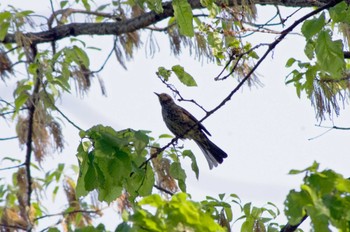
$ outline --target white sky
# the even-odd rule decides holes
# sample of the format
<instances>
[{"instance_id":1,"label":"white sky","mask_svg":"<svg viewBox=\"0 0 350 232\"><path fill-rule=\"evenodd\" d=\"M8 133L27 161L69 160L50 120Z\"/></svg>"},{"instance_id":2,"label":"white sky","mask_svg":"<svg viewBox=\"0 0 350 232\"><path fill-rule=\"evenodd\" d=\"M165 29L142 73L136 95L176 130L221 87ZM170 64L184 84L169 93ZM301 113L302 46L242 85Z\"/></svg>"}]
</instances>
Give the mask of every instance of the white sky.
<instances>
[{"instance_id":1,"label":"white sky","mask_svg":"<svg viewBox=\"0 0 350 232\"><path fill-rule=\"evenodd\" d=\"M207 194L215 197L220 193L237 193L244 203L251 202L257 206L262 206L268 202L274 202L283 211L282 205L288 191L293 188L298 188L301 183L302 176L290 176L286 174L292 169L303 169L311 165L315 160L321 163L321 168L330 168L346 176L350 176L348 152L349 131L333 131L313 140L307 140L323 133L327 130L316 126L315 113L305 96L298 100L294 86L286 86L284 83L286 75L291 71L285 68L285 62L291 57L303 59L303 40L298 34L287 37L265 61L257 71L265 87L250 89L246 86L234 95L231 101L202 123L212 133L212 140L230 155L221 166L210 171L202 153L193 142L185 141L186 147L191 148L196 156L200 169L200 179L196 180L190 169L190 164L187 159L184 164L187 168L188 181L186 185L194 200L203 200ZM161 51L155 55L153 59L146 58L143 48L136 53L134 59L126 64L128 69L126 72L113 57L100 74L105 83L108 97L102 96L97 80L93 81L93 86L87 97L82 99L74 93L71 95L65 94L57 106L80 127L87 129L97 124L109 125L118 130L126 128L151 130L154 137L169 132L162 121L159 102L153 92L169 92L154 74L159 66L167 68L177 64L184 66L186 70L196 78L199 87L188 88L179 83L174 75L170 80L181 92L185 98L194 99L209 111L222 101L238 83L231 78L222 82L216 82L212 80L221 71L221 67L211 64L194 61L185 50L180 58L171 57L168 47L169 42L164 34L157 35ZM64 133L67 144L63 153L47 159L43 166L46 171L55 166L56 162L67 162L76 165L75 151L79 142L78 131L65 121ZM98 69L103 62L112 46L110 37L78 37L87 41L89 46L100 46L103 52L89 51L93 71ZM17 141L0 143L1 147L0 158L8 156L23 159L26 151L18 151ZM14 83L24 77L23 73L17 73L16 78L0 86L0 97L11 99ZM11 123L0 121L0 137L13 136L15 133ZM349 120L350 110L342 110L340 118L335 118L334 124L338 126L350 126ZM199 119L205 115L200 109L189 103L178 103L191 112ZM109 219L119 217L115 212L108 212L102 220L112 229L116 226L115 221ZM49 9L48 1L31 1L29 6L36 9L33 3L45 11ZM255 39L256 43L271 42L275 35L262 34ZM26 9L27 1L11 1L12 5ZM261 7L259 12L274 12L274 8ZM281 217L279 223L286 223L285 217ZM332 126L332 121L327 121L322 124ZM233 214L237 217L241 214L237 211ZM10 165L2 161L1 166ZM55 212L62 210L61 205ZM0 7L6 6L6 0ZM282 15L286 17L286 13L282 10ZM263 16L258 19L264 21Z\"/></svg>"}]
</instances>

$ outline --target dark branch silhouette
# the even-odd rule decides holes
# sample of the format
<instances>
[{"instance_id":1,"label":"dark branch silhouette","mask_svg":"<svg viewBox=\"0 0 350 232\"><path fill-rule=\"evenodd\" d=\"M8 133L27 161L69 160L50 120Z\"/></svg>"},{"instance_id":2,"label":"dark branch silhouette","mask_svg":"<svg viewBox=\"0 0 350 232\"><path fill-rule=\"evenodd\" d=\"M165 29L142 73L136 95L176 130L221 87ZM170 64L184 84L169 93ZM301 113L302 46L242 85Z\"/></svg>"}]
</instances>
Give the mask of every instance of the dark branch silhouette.
<instances>
[{"instance_id":1,"label":"dark branch silhouette","mask_svg":"<svg viewBox=\"0 0 350 232\"><path fill-rule=\"evenodd\" d=\"M2 168L0 168L0 172L1 171L7 170L14 169L21 167L25 165L24 163L18 165Z\"/></svg>"},{"instance_id":2,"label":"dark branch silhouette","mask_svg":"<svg viewBox=\"0 0 350 232\"><path fill-rule=\"evenodd\" d=\"M308 215L305 215L298 224L294 225L290 225L289 223L283 227L280 231L281 232L294 232L300 225L301 224L307 219Z\"/></svg>"},{"instance_id":3,"label":"dark branch silhouette","mask_svg":"<svg viewBox=\"0 0 350 232\"><path fill-rule=\"evenodd\" d=\"M49 29L44 31L24 33L23 35L30 40L32 44L46 43L63 39L71 36L90 35L119 35L132 32L141 29L146 28L151 25L159 22L174 15L174 13L171 1L163 3L163 12L158 14L152 11L143 14L137 17L122 21L97 23L72 23L64 25L60 25L50 28L52 23L53 19L49 23ZM295 7L306 7L321 6L329 2L325 0L313 1L283 0L256 0L253 4L270 5L277 5ZM17 43L16 36L14 33L8 33L4 39L0 42L5 43ZM200 0L190 0L189 3L193 9L200 9L205 8L201 5ZM230 5L239 4L243 3L239 1L230 1ZM64 12L53 12L53 18L58 14L62 14Z\"/></svg>"},{"instance_id":4,"label":"dark branch silhouette","mask_svg":"<svg viewBox=\"0 0 350 232\"><path fill-rule=\"evenodd\" d=\"M172 196L173 194L174 196L174 193L158 185L154 185L155 188L159 190Z\"/></svg>"},{"instance_id":5,"label":"dark branch silhouette","mask_svg":"<svg viewBox=\"0 0 350 232\"><path fill-rule=\"evenodd\" d=\"M58 213L51 214L47 214L33 219L33 221L37 221L41 219L50 217L61 216L72 214L78 213L89 214L99 214L101 213L100 210L72 210L70 211L66 211Z\"/></svg>"},{"instance_id":6,"label":"dark branch silhouette","mask_svg":"<svg viewBox=\"0 0 350 232\"><path fill-rule=\"evenodd\" d=\"M10 136L12 137L0 138L0 141L5 141L9 140L16 139L19 137L17 136Z\"/></svg>"},{"instance_id":7,"label":"dark branch silhouette","mask_svg":"<svg viewBox=\"0 0 350 232\"><path fill-rule=\"evenodd\" d=\"M40 77L39 69L38 68L37 73L38 75L36 79L33 92L31 96L29 109L28 110L28 117L29 115L28 124L28 128L26 144L26 148L25 165L27 181L27 206L30 207L31 205L32 184L31 167L31 157L33 149L33 137L34 119L37 102L39 101L39 97L38 95L39 93L41 80ZM35 58L37 54L37 50L36 45L32 45L31 48L31 57L27 57L31 62L35 62ZM32 230L33 229L29 228L28 231Z\"/></svg>"}]
</instances>

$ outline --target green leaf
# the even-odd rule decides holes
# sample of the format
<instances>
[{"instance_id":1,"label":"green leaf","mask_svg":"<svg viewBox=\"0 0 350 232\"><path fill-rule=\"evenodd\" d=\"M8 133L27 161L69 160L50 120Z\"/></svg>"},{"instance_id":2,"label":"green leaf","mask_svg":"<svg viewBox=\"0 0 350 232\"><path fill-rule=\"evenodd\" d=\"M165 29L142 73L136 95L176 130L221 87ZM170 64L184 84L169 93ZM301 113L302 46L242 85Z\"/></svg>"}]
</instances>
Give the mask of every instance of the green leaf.
<instances>
[{"instance_id":1,"label":"green leaf","mask_svg":"<svg viewBox=\"0 0 350 232\"><path fill-rule=\"evenodd\" d=\"M75 232L105 232L106 230L104 225L103 224L99 224L97 227L91 226L86 226L82 228L79 228L75 229Z\"/></svg>"},{"instance_id":2,"label":"green leaf","mask_svg":"<svg viewBox=\"0 0 350 232\"><path fill-rule=\"evenodd\" d=\"M140 131L135 131L133 140L133 144L135 148L136 153L140 155L141 155L143 151L144 151L146 146L147 146L149 142L149 138L144 132Z\"/></svg>"},{"instance_id":3,"label":"green leaf","mask_svg":"<svg viewBox=\"0 0 350 232\"><path fill-rule=\"evenodd\" d=\"M285 213L287 217L289 222L291 225L295 225L299 223L305 214L304 206L305 206L310 203L310 199L307 194L303 191L299 192L294 191L296 190L291 190L289 193L285 202Z\"/></svg>"},{"instance_id":4,"label":"green leaf","mask_svg":"<svg viewBox=\"0 0 350 232\"><path fill-rule=\"evenodd\" d=\"M132 175L127 181L125 187L127 191L133 198L139 196L147 196L151 194L155 180L154 173L152 168L147 168L146 170L144 169L140 170L136 170Z\"/></svg>"},{"instance_id":5,"label":"green leaf","mask_svg":"<svg viewBox=\"0 0 350 232\"><path fill-rule=\"evenodd\" d=\"M318 17L320 18L315 18L310 20L306 20L303 24L301 30L302 34L305 36L306 40L308 40L315 35L321 31L325 24L325 13L323 13Z\"/></svg>"},{"instance_id":6,"label":"green leaf","mask_svg":"<svg viewBox=\"0 0 350 232\"><path fill-rule=\"evenodd\" d=\"M60 1L60 6L62 10L68 3L68 1L66 0L62 1Z\"/></svg>"},{"instance_id":7,"label":"green leaf","mask_svg":"<svg viewBox=\"0 0 350 232\"><path fill-rule=\"evenodd\" d=\"M333 78L338 78L342 77L342 73L345 68L345 65L343 49L343 44L341 40L332 41L330 34L326 31L320 32L316 41L315 51L316 53L317 61L321 69L331 74Z\"/></svg>"},{"instance_id":8,"label":"green leaf","mask_svg":"<svg viewBox=\"0 0 350 232\"><path fill-rule=\"evenodd\" d=\"M26 10L24 11L20 11L16 13L16 17L25 17L29 15L34 13L35 12L30 10Z\"/></svg>"},{"instance_id":9,"label":"green leaf","mask_svg":"<svg viewBox=\"0 0 350 232\"><path fill-rule=\"evenodd\" d=\"M167 138L165 139L170 138L174 138L174 136L172 135L166 134L162 134L158 137L161 139L162 138Z\"/></svg>"},{"instance_id":10,"label":"green leaf","mask_svg":"<svg viewBox=\"0 0 350 232\"><path fill-rule=\"evenodd\" d=\"M209 13L209 17L214 19L221 11L221 9L219 5L213 0L202 0L200 1L202 6L204 6L208 9Z\"/></svg>"},{"instance_id":11,"label":"green leaf","mask_svg":"<svg viewBox=\"0 0 350 232\"><path fill-rule=\"evenodd\" d=\"M183 192L186 192L186 186L185 182L186 178L186 174L184 170L179 162L173 162L170 167L170 175L177 180L180 188Z\"/></svg>"},{"instance_id":12,"label":"green leaf","mask_svg":"<svg viewBox=\"0 0 350 232\"><path fill-rule=\"evenodd\" d=\"M26 103L29 98L29 97L28 93L24 92L23 91L20 95L15 98L15 108L16 112L19 112L20 108Z\"/></svg>"},{"instance_id":13,"label":"green leaf","mask_svg":"<svg viewBox=\"0 0 350 232\"><path fill-rule=\"evenodd\" d=\"M161 196L157 194L153 194L148 196L147 196L140 200L138 204L141 205L148 205L159 208L159 207L163 207L165 204L165 203L161 197L159 197Z\"/></svg>"},{"instance_id":14,"label":"green leaf","mask_svg":"<svg viewBox=\"0 0 350 232\"><path fill-rule=\"evenodd\" d=\"M292 169L288 174L292 175L297 174L303 173L308 171L315 172L317 171L319 167L319 162L318 164L315 160L314 162L311 166L306 168L302 170L298 170Z\"/></svg>"},{"instance_id":15,"label":"green leaf","mask_svg":"<svg viewBox=\"0 0 350 232\"><path fill-rule=\"evenodd\" d=\"M301 185L301 191L292 190L288 195L285 204L286 205L285 212L289 221L293 225L298 224L307 211L307 213L311 219L312 225L314 231L331 231L329 227L331 225L341 231L348 231L348 227L350 219L349 206L350 208L350 200L349 196L350 190L350 180L346 179L341 175L331 170L325 170L321 172L317 171L318 165L315 161L312 166L302 170L307 172L307 174L304 178L304 184Z\"/></svg>"},{"instance_id":16,"label":"green leaf","mask_svg":"<svg viewBox=\"0 0 350 232\"><path fill-rule=\"evenodd\" d=\"M171 76L171 70L168 70L163 67L159 67L158 70L159 71L155 74L159 75L164 78L165 81L168 81L170 76Z\"/></svg>"},{"instance_id":17,"label":"green leaf","mask_svg":"<svg viewBox=\"0 0 350 232\"><path fill-rule=\"evenodd\" d=\"M218 59L223 59L225 58L223 42L222 37L220 33L216 31L213 32L209 31L207 37L208 44L211 46L213 55Z\"/></svg>"},{"instance_id":18,"label":"green leaf","mask_svg":"<svg viewBox=\"0 0 350 232\"><path fill-rule=\"evenodd\" d=\"M246 203L243 207L244 214L247 216L250 215L251 207L251 203Z\"/></svg>"},{"instance_id":19,"label":"green leaf","mask_svg":"<svg viewBox=\"0 0 350 232\"><path fill-rule=\"evenodd\" d=\"M80 144L77 149L78 153L76 154L79 164L79 176L77 181L76 190L76 194L77 198L79 198L87 195L89 190L86 189L85 178L85 177L87 174L89 168L88 161L88 156L87 158L88 153L84 151L82 144ZM97 186L97 184L94 185Z\"/></svg>"},{"instance_id":20,"label":"green leaf","mask_svg":"<svg viewBox=\"0 0 350 232\"><path fill-rule=\"evenodd\" d=\"M130 145L130 141L140 140L144 140L144 138L135 139L135 134L142 137L141 134L129 129L116 132L110 127L105 127L101 125L97 125L86 131L84 134L93 144L93 150L84 148L84 140L79 146L77 155L79 163L80 170L77 187L77 196L85 196L88 191L97 190L98 194L98 199L101 201L111 202L121 195L123 189L127 189L130 194L135 194L145 195L150 193L154 182L154 176L152 168L147 169L146 175L137 173L130 179L130 174L132 170L131 160L131 156L136 155ZM142 160L146 159L141 156Z\"/></svg>"},{"instance_id":21,"label":"green leaf","mask_svg":"<svg viewBox=\"0 0 350 232\"><path fill-rule=\"evenodd\" d=\"M90 64L89 58L85 51L82 49L76 46L73 46L73 49L76 54L77 58L76 64L77 63L78 65L82 64L86 67L88 68Z\"/></svg>"},{"instance_id":22,"label":"green leaf","mask_svg":"<svg viewBox=\"0 0 350 232\"><path fill-rule=\"evenodd\" d=\"M196 179L199 179L199 169L197 164L196 159L194 155L191 150L184 150L182 154L182 155L186 157L186 156L190 158L192 162L191 165L191 167L194 172L196 176Z\"/></svg>"},{"instance_id":23,"label":"green leaf","mask_svg":"<svg viewBox=\"0 0 350 232\"><path fill-rule=\"evenodd\" d=\"M228 221L231 222L233 218L233 214L232 209L231 207L224 207L224 210Z\"/></svg>"},{"instance_id":24,"label":"green leaf","mask_svg":"<svg viewBox=\"0 0 350 232\"><path fill-rule=\"evenodd\" d=\"M5 23L0 23L0 41L4 40L5 36L6 37L8 31L9 25L10 27L10 23L8 22L3 22Z\"/></svg>"},{"instance_id":25,"label":"green leaf","mask_svg":"<svg viewBox=\"0 0 350 232\"><path fill-rule=\"evenodd\" d=\"M255 230L253 230L255 221L253 218L249 218L242 224L241 229L240 231L243 232L251 232Z\"/></svg>"},{"instance_id":26,"label":"green leaf","mask_svg":"<svg viewBox=\"0 0 350 232\"><path fill-rule=\"evenodd\" d=\"M55 201L57 195L58 189L59 191L59 186L56 186L52 192L52 201Z\"/></svg>"},{"instance_id":27,"label":"green leaf","mask_svg":"<svg viewBox=\"0 0 350 232\"><path fill-rule=\"evenodd\" d=\"M285 67L289 68L290 67L296 62L296 59L292 58L289 58L287 62L286 63Z\"/></svg>"},{"instance_id":28,"label":"green leaf","mask_svg":"<svg viewBox=\"0 0 350 232\"><path fill-rule=\"evenodd\" d=\"M131 232L132 230L132 229L128 223L126 222L122 222L124 223L119 224L115 231L116 232Z\"/></svg>"},{"instance_id":29,"label":"green leaf","mask_svg":"<svg viewBox=\"0 0 350 232\"><path fill-rule=\"evenodd\" d=\"M156 12L158 14L163 12L162 1L160 0L146 0L147 7L151 10Z\"/></svg>"},{"instance_id":30,"label":"green leaf","mask_svg":"<svg viewBox=\"0 0 350 232\"><path fill-rule=\"evenodd\" d=\"M343 22L344 23L350 24L350 10L347 3L344 1L342 1L335 6L329 9L329 13L332 20L335 23Z\"/></svg>"},{"instance_id":31,"label":"green leaf","mask_svg":"<svg viewBox=\"0 0 350 232\"><path fill-rule=\"evenodd\" d=\"M52 227L51 227L46 231L51 232L60 232L60 230L56 228Z\"/></svg>"},{"instance_id":32,"label":"green leaf","mask_svg":"<svg viewBox=\"0 0 350 232\"><path fill-rule=\"evenodd\" d=\"M315 42L311 39L309 39L306 44L304 50L305 55L309 58L308 59L312 60L314 58L315 50Z\"/></svg>"},{"instance_id":33,"label":"green leaf","mask_svg":"<svg viewBox=\"0 0 350 232\"><path fill-rule=\"evenodd\" d=\"M82 0L82 2L84 6L84 8L88 11L92 10L91 9L91 7L89 3L89 0Z\"/></svg>"},{"instance_id":34,"label":"green leaf","mask_svg":"<svg viewBox=\"0 0 350 232\"><path fill-rule=\"evenodd\" d=\"M10 26L10 20L12 16L12 15L9 11L5 11L0 13L0 40L3 40L7 34L9 26Z\"/></svg>"},{"instance_id":35,"label":"green leaf","mask_svg":"<svg viewBox=\"0 0 350 232\"><path fill-rule=\"evenodd\" d=\"M174 11L174 15L178 24L180 32L182 35L191 37L194 36L193 19L192 9L190 4L189 4L187 0L173 0L172 3Z\"/></svg>"},{"instance_id":36,"label":"green leaf","mask_svg":"<svg viewBox=\"0 0 350 232\"><path fill-rule=\"evenodd\" d=\"M95 10L98 11L102 11L111 4L108 3L106 4L101 5Z\"/></svg>"},{"instance_id":37,"label":"green leaf","mask_svg":"<svg viewBox=\"0 0 350 232\"><path fill-rule=\"evenodd\" d=\"M337 178L337 180L335 184L336 184L336 189L343 192L347 192L350 193L350 180L348 179L341 178Z\"/></svg>"},{"instance_id":38,"label":"green leaf","mask_svg":"<svg viewBox=\"0 0 350 232\"><path fill-rule=\"evenodd\" d=\"M184 85L189 86L197 86L197 84L192 76L185 71L183 67L179 65L176 65L172 67L172 71L176 74L178 78Z\"/></svg>"}]
</instances>

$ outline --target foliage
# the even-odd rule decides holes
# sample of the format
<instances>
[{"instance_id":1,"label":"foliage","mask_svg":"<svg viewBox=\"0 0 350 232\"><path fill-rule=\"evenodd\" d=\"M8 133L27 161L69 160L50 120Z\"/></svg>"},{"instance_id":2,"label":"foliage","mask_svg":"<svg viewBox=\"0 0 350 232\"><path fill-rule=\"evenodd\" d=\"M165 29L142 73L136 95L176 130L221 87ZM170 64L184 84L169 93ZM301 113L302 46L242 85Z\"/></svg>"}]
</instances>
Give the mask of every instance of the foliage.
<instances>
[{"instance_id":1,"label":"foliage","mask_svg":"<svg viewBox=\"0 0 350 232\"><path fill-rule=\"evenodd\" d=\"M285 211L289 221L292 225L299 223L303 216L307 213L310 217L316 231L331 231L329 226L331 225L341 231L349 231L350 219L349 209L350 203L350 180L337 173L332 170L328 170L318 171L319 164L315 162L313 165L303 170L292 170L289 174L305 174L304 181L300 188L300 191L291 190L286 199L285 203L286 207Z\"/></svg>"},{"instance_id":2,"label":"foliage","mask_svg":"<svg viewBox=\"0 0 350 232\"><path fill-rule=\"evenodd\" d=\"M348 6L344 1L329 10L329 15L324 12L315 17L304 22L301 30L306 40L306 45L304 49L304 53L309 60L308 62L298 60L291 58L286 62L286 67L290 67L294 64L298 64L298 68L293 70L290 74L286 83L293 83L296 88L297 94L300 97L302 91L304 91L309 99L311 99L312 103L316 108L317 118L323 120L327 115L332 115L333 111L337 116L340 110L337 98L343 98L349 94L348 85L349 80L348 75L347 64L344 58L344 49L347 45L342 39L334 39L337 37L334 32L334 27L337 25L344 30L348 30L349 24L349 18L347 12L349 11ZM348 37L348 34L343 35Z\"/></svg>"},{"instance_id":3,"label":"foliage","mask_svg":"<svg viewBox=\"0 0 350 232\"><path fill-rule=\"evenodd\" d=\"M78 152L77 156L80 164L80 172L77 185L77 197L86 196L90 191L97 190L100 201L105 201L109 203L121 196L123 190L128 192L132 201L138 196L146 196L150 194L154 183L154 174L152 168L146 168L143 170L138 170L138 166L145 162L147 153L144 149L148 143L148 136L140 131L127 130L116 132L111 127L95 126L88 131L80 133L82 138L88 138L90 141L83 141L78 148Z\"/></svg>"},{"instance_id":4,"label":"foliage","mask_svg":"<svg viewBox=\"0 0 350 232\"><path fill-rule=\"evenodd\" d=\"M162 31L167 34L173 55L178 56L184 47L199 60L213 61L223 69L214 81L222 81L230 77L237 79L240 84L212 111L207 111L204 120L225 104L244 83L252 84L259 83L254 71L279 41L267 44L262 43L254 45L244 38L259 32L276 33L268 22L263 25L254 24L257 14L255 5L246 1L218 3L210 0L196 1L176 0L167 3L157 0L146 0L112 1L101 5L89 0L62 0L56 5L51 1L51 12L45 16L33 11L7 6L0 13L0 77L4 83L15 76L18 70L25 70L25 77L18 77L12 100L0 98L0 114L3 119L15 124L17 136L3 140L18 139L21 148L26 149L21 160L6 156L0 161L13 163L13 167L3 169L13 170L11 180L0 178L0 205L1 231L42 229L41 221L46 218L59 217L59 221L43 229L50 231L106 231L104 224L96 225L94 218L102 215L103 207L117 202L123 223L115 223L116 231L230 231L233 224L241 220L241 231L284 231L284 227L274 221L280 212L272 202L260 208L248 203L242 204L238 196L234 194L219 194L218 199L208 195L205 200L195 202L187 191L186 180L188 174L182 165L182 159L190 159L192 172L199 178L199 169L194 154L189 150L177 145L178 138L162 134L156 139L150 136L149 131L132 129L116 130L108 126L96 125L87 130L82 129L71 121L56 105L62 95L75 92L83 96L114 53L119 64L126 69L126 61L132 59L135 51L143 46L140 30L148 29L148 56L156 51L153 33ZM348 55L343 50L349 47L350 10L346 1L325 1L318 15L310 9L309 16L302 18L301 32L306 42L304 50L307 61L290 58L285 65L289 68L296 65L285 82L294 84L298 97L303 91L316 108L316 118L322 120L333 113L339 114L339 98L344 102L348 101L349 91ZM342 231L349 231L350 181L332 170L318 171L318 163L302 171L292 170L291 174L306 173L300 191L291 190L285 202L285 213L291 226L299 224L306 215L310 216L314 231L329 231L329 225ZM46 157L64 151L63 122L67 122L76 128L81 138L76 155L79 165L69 167L62 161L51 171L44 171L43 167ZM91 71L91 58L86 51L101 49L86 44L81 35L109 35L114 38L112 49L101 67ZM188 67L177 64L169 68L159 67L156 74L166 86L182 97L172 84L171 75L175 74L182 84L189 87L197 86L196 79L186 71ZM49 192L52 202L63 204L61 213L52 213L45 201ZM265 55L260 58L257 51L262 47L268 47ZM294 28L290 28L278 33L285 37ZM337 28L345 37L340 39L335 32ZM61 39L69 42L69 46L61 45ZM278 23L282 26L292 15ZM104 87L100 78L101 91L104 95ZM197 12L198 7L203 9L203 15ZM234 213L234 207L238 208L238 216ZM61 195L66 195L66 201L62 201ZM78 181L73 180L78 174ZM76 17L80 13L84 17Z\"/></svg>"}]
</instances>

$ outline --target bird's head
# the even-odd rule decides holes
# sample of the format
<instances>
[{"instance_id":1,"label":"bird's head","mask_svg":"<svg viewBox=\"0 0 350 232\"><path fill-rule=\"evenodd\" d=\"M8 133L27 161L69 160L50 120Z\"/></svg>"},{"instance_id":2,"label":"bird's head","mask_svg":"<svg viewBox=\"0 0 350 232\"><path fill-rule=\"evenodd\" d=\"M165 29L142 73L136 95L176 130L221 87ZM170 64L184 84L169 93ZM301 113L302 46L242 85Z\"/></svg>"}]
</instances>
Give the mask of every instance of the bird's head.
<instances>
[{"instance_id":1,"label":"bird's head","mask_svg":"<svg viewBox=\"0 0 350 232\"><path fill-rule=\"evenodd\" d=\"M165 93L157 94L159 93L154 93L158 96L159 102L160 100L161 105L165 105L174 103L172 97Z\"/></svg>"}]
</instances>

